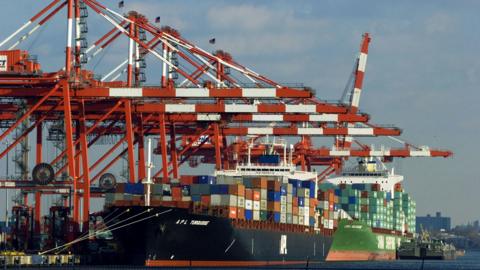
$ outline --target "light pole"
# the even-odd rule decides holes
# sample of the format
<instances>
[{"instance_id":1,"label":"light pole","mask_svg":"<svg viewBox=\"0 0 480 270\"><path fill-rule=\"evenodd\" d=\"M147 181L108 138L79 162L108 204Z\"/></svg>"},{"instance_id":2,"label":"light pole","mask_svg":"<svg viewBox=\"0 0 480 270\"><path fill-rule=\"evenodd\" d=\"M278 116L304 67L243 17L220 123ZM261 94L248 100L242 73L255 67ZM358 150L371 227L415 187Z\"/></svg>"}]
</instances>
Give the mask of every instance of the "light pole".
<instances>
[{"instance_id":1,"label":"light pole","mask_svg":"<svg viewBox=\"0 0 480 270\"><path fill-rule=\"evenodd\" d=\"M4 247L6 251L7 249L7 237L8 219L8 188L5 188L5 194L6 192L5 199L5 232L3 233L4 239ZM9 153L7 150L6 159L6 177L8 181L9 175ZM7 140L3 143L6 144L6 148L10 147L9 146L9 141Z\"/></svg>"},{"instance_id":2,"label":"light pole","mask_svg":"<svg viewBox=\"0 0 480 270\"><path fill-rule=\"evenodd\" d=\"M8 228L8 194L8 189L5 189L6 193L5 200L6 211L5 212L5 227ZM7 151L6 156L6 167L7 181L9 178L9 151ZM7 139L5 143L7 148L9 147L9 142Z\"/></svg>"}]
</instances>

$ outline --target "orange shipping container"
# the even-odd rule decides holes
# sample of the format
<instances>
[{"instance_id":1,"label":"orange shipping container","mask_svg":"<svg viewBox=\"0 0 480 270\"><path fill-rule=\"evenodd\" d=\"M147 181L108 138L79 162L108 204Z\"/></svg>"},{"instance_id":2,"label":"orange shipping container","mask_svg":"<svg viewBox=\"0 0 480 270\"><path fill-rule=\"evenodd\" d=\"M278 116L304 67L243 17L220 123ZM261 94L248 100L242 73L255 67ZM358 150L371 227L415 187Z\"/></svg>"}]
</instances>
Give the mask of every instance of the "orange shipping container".
<instances>
[{"instance_id":1,"label":"orange shipping container","mask_svg":"<svg viewBox=\"0 0 480 270\"><path fill-rule=\"evenodd\" d=\"M245 196L245 186L241 184L236 184L234 185L229 185L229 194L234 195L241 196L241 197Z\"/></svg>"},{"instance_id":2,"label":"orange shipping container","mask_svg":"<svg viewBox=\"0 0 480 270\"><path fill-rule=\"evenodd\" d=\"M245 212L244 208L242 208L238 207L237 210L237 219L239 219L244 220L245 218Z\"/></svg>"},{"instance_id":3,"label":"orange shipping container","mask_svg":"<svg viewBox=\"0 0 480 270\"><path fill-rule=\"evenodd\" d=\"M298 207L298 197L293 197L292 200L292 204L294 207Z\"/></svg>"},{"instance_id":4,"label":"orange shipping container","mask_svg":"<svg viewBox=\"0 0 480 270\"><path fill-rule=\"evenodd\" d=\"M309 216L312 217L314 216L315 212L315 208L309 208Z\"/></svg>"},{"instance_id":5,"label":"orange shipping container","mask_svg":"<svg viewBox=\"0 0 480 270\"><path fill-rule=\"evenodd\" d=\"M267 181L266 179L262 179L258 178L256 179L252 179L252 186L255 188L266 189L267 187Z\"/></svg>"},{"instance_id":6,"label":"orange shipping container","mask_svg":"<svg viewBox=\"0 0 480 270\"><path fill-rule=\"evenodd\" d=\"M329 211L323 211L323 217L328 219L329 217Z\"/></svg>"},{"instance_id":7,"label":"orange shipping container","mask_svg":"<svg viewBox=\"0 0 480 270\"><path fill-rule=\"evenodd\" d=\"M260 200L260 191L258 190L253 190L253 200L258 201Z\"/></svg>"},{"instance_id":8,"label":"orange shipping container","mask_svg":"<svg viewBox=\"0 0 480 270\"><path fill-rule=\"evenodd\" d=\"M310 198L309 200L310 202L310 208L315 208L317 206L317 202L319 202L315 199Z\"/></svg>"},{"instance_id":9,"label":"orange shipping container","mask_svg":"<svg viewBox=\"0 0 480 270\"><path fill-rule=\"evenodd\" d=\"M267 210L269 211L280 212L280 202L276 202L268 201L267 204Z\"/></svg>"},{"instance_id":10,"label":"orange shipping container","mask_svg":"<svg viewBox=\"0 0 480 270\"><path fill-rule=\"evenodd\" d=\"M253 198L253 193L252 189L245 189L245 199L248 200L252 200Z\"/></svg>"},{"instance_id":11,"label":"orange shipping container","mask_svg":"<svg viewBox=\"0 0 480 270\"><path fill-rule=\"evenodd\" d=\"M298 207L297 206L293 206L292 209L292 214L294 215L298 215Z\"/></svg>"}]
</instances>

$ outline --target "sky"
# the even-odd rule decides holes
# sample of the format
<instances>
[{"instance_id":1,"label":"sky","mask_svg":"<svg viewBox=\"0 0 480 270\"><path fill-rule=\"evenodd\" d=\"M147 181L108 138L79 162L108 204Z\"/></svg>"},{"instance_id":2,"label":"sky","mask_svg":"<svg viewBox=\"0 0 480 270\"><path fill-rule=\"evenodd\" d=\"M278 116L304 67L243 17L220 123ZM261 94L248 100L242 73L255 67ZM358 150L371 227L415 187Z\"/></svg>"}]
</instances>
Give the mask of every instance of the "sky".
<instances>
[{"instance_id":1,"label":"sky","mask_svg":"<svg viewBox=\"0 0 480 270\"><path fill-rule=\"evenodd\" d=\"M361 111L370 114L372 123L394 125L403 129L401 139L413 144L451 150L455 155L450 158L421 158L403 159L395 162L396 170L405 176L404 188L417 200L417 215L439 212L452 217L453 225L480 219L479 173L476 169L480 147L477 140L480 129L477 113L480 94L477 88L480 82L480 63L477 59L480 36L480 18L477 13L480 7L479 1L326 1L200 1L126 0L122 11L135 10L152 19L160 15L162 25L168 25L180 31L183 37L209 51L221 49L231 53L236 61L278 82L291 83L302 83L313 88L319 98L326 100L339 100L350 75L363 33L368 32L372 37L360 107ZM58 70L62 65L66 31L65 14L60 12L45 28L20 47L38 55L44 70ZM2 3L0 39L5 38L49 1L15 0ZM120 62L119 57L125 57L126 46L121 45L112 48L89 66L97 73L103 73ZM90 12L89 37L94 39L111 28L104 20ZM390 140L378 139L366 139L365 142L401 147ZM118 10L117 1L104 1L111 9ZM147 78L159 78L154 69L147 74ZM318 146L322 144L331 145L331 141L317 140ZM212 38L217 39L214 45L207 43Z\"/></svg>"}]
</instances>

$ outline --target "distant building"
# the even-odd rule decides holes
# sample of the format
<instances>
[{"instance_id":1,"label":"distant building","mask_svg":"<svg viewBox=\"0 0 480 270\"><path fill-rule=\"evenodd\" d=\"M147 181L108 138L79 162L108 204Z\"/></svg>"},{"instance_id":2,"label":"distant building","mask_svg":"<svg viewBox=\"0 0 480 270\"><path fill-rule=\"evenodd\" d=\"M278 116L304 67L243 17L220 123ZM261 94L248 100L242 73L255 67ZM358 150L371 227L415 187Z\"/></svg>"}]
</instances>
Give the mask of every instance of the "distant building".
<instances>
[{"instance_id":1,"label":"distant building","mask_svg":"<svg viewBox=\"0 0 480 270\"><path fill-rule=\"evenodd\" d=\"M416 230L417 232L421 232L421 226L423 226L423 230L424 229L428 231L439 231L443 230L448 231L451 229L451 218L449 217L442 217L440 212L437 212L435 216L432 216L428 214L427 216L417 216L416 219Z\"/></svg>"}]
</instances>

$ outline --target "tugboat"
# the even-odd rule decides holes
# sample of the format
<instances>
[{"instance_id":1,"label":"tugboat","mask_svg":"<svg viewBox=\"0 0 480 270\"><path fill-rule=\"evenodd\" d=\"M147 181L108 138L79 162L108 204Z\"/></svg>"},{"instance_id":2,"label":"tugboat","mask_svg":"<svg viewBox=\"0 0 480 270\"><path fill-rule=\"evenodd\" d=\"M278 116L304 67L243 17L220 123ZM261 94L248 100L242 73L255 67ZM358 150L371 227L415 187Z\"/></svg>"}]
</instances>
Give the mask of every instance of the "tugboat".
<instances>
[{"instance_id":1,"label":"tugboat","mask_svg":"<svg viewBox=\"0 0 480 270\"><path fill-rule=\"evenodd\" d=\"M441 240L432 238L429 233L422 228L422 232L418 238L403 242L397 251L397 257L400 259L411 259L434 260L455 260L457 255L456 248L451 244L447 244Z\"/></svg>"}]
</instances>

